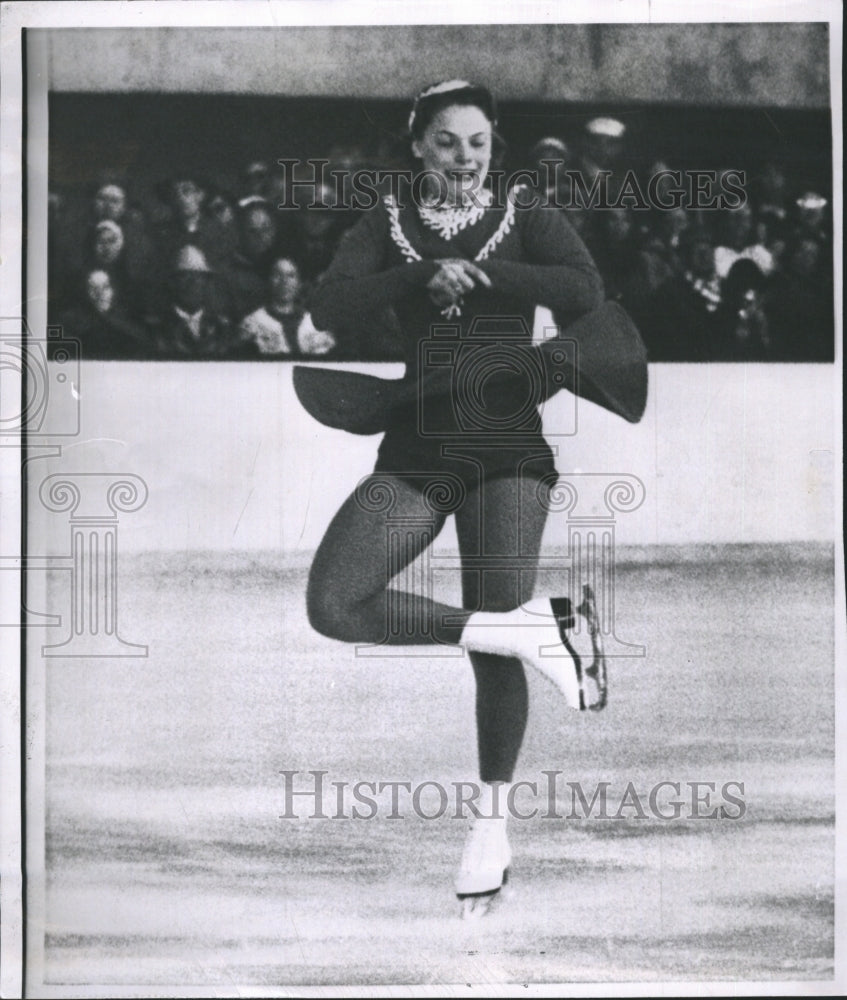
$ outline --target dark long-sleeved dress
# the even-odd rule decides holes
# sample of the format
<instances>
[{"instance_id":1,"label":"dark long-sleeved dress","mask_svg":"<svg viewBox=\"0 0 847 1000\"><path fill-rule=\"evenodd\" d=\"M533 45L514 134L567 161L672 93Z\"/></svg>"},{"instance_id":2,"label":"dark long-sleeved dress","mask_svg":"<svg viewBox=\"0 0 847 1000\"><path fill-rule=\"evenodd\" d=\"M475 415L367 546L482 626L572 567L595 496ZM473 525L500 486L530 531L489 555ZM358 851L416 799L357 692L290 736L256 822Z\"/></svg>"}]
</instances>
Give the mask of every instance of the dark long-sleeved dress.
<instances>
[{"instance_id":1,"label":"dark long-sleeved dress","mask_svg":"<svg viewBox=\"0 0 847 1000\"><path fill-rule=\"evenodd\" d=\"M434 368L450 370L450 393L420 392L416 401L392 421L380 447L376 471L404 475L454 473L469 487L485 477L543 475L553 471L552 451L542 435L537 402L541 401L531 345L535 305L549 307L562 327L600 305L603 300L602 279L584 244L561 212L528 204L529 191L516 187L505 201L458 222L448 234L425 223L415 207L387 196L343 236L334 260L313 295L310 312L318 328L345 327L392 306L399 320L399 356L407 363L407 379L423 385ZM438 259L462 258L476 262L491 280L492 289L477 285L462 301L459 315L449 314L431 301L426 286L438 269ZM496 376L508 370L517 375L506 387Z\"/></svg>"}]
</instances>

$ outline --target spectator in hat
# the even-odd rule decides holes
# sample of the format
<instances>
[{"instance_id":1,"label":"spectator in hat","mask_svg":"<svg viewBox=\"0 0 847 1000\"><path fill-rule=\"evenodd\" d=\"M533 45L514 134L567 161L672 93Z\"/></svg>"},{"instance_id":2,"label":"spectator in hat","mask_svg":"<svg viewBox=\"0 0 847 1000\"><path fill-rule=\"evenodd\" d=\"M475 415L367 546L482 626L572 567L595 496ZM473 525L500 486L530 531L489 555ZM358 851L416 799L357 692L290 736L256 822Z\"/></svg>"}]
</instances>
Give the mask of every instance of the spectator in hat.
<instances>
[{"instance_id":1,"label":"spectator in hat","mask_svg":"<svg viewBox=\"0 0 847 1000\"><path fill-rule=\"evenodd\" d=\"M213 273L202 250L188 244L177 252L167 285L169 305L163 312L150 320L151 334L158 356L177 359L223 359L255 356L255 351L241 341L228 319L215 311L212 305L212 283Z\"/></svg>"},{"instance_id":2,"label":"spectator in hat","mask_svg":"<svg viewBox=\"0 0 847 1000\"><path fill-rule=\"evenodd\" d=\"M573 205L568 210L568 219L575 227L592 254L600 251L603 237L600 213L596 210L595 199L606 199L608 204L614 204L620 191L624 175L623 160L625 126L615 118L599 117L587 121L581 137L579 155L575 164L576 178L569 178L568 204Z\"/></svg>"},{"instance_id":3,"label":"spectator in hat","mask_svg":"<svg viewBox=\"0 0 847 1000\"><path fill-rule=\"evenodd\" d=\"M610 171L612 175L608 180L609 199L614 200L621 186L625 170L624 160L626 126L616 118L602 116L591 119L585 124L579 168L586 186L590 190L601 171Z\"/></svg>"},{"instance_id":4,"label":"spectator in hat","mask_svg":"<svg viewBox=\"0 0 847 1000\"><path fill-rule=\"evenodd\" d=\"M299 269L294 261L286 257L278 257L271 265L267 288L267 295L265 304L244 318L239 326L239 332L243 340L253 346L263 355L286 355L290 357L326 355L335 347L335 339L331 334L316 328L302 301L303 285Z\"/></svg>"},{"instance_id":5,"label":"spectator in hat","mask_svg":"<svg viewBox=\"0 0 847 1000\"><path fill-rule=\"evenodd\" d=\"M812 239L823 245L828 243L830 239L830 232L827 218L828 200L815 191L804 191L795 201L793 208L793 218L796 235L798 239Z\"/></svg>"}]
</instances>

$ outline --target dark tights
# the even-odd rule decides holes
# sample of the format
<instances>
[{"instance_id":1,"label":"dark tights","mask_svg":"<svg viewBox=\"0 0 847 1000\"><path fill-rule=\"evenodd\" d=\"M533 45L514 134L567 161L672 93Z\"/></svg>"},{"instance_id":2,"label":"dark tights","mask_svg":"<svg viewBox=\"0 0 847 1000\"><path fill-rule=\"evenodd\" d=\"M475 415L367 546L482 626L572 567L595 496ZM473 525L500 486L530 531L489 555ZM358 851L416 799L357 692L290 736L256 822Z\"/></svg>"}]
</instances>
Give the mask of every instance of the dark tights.
<instances>
[{"instance_id":1,"label":"dark tights","mask_svg":"<svg viewBox=\"0 0 847 1000\"><path fill-rule=\"evenodd\" d=\"M508 611L531 599L546 511L536 496L536 479L497 478L469 491L454 513L462 565L462 609L433 600L426 592L431 574L418 566L415 590L388 588L389 581L406 570L441 531L448 515L445 509L435 510L420 491L400 476L375 475L366 480L338 511L321 542L311 568L307 596L309 620L317 632L347 642L411 645L459 642L464 625L472 611ZM482 781L511 781L526 726L528 704L526 678L520 659L472 651L470 655L476 681L476 710L480 772Z\"/></svg>"}]
</instances>

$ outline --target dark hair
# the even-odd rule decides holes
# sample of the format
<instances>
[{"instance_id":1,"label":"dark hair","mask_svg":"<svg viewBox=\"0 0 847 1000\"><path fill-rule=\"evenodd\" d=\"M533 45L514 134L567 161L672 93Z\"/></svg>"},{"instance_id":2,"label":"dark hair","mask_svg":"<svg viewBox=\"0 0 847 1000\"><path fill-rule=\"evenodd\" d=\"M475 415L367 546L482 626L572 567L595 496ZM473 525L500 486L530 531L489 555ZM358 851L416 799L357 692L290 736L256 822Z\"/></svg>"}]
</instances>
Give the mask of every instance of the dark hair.
<instances>
[{"instance_id":1,"label":"dark hair","mask_svg":"<svg viewBox=\"0 0 847 1000\"><path fill-rule=\"evenodd\" d=\"M408 123L408 129L412 139L420 139L433 118L444 108L457 105L476 107L483 112L494 127L497 123L497 112L493 96L486 88L470 84L460 84L458 81L456 86L449 89L440 89L449 85L444 83L433 84L424 88L415 99Z\"/></svg>"},{"instance_id":2,"label":"dark hair","mask_svg":"<svg viewBox=\"0 0 847 1000\"><path fill-rule=\"evenodd\" d=\"M730 269L722 284L721 293L723 303L730 308L735 308L747 290L762 291L767 285L766 279L760 268L751 260L743 258L736 261Z\"/></svg>"}]
</instances>

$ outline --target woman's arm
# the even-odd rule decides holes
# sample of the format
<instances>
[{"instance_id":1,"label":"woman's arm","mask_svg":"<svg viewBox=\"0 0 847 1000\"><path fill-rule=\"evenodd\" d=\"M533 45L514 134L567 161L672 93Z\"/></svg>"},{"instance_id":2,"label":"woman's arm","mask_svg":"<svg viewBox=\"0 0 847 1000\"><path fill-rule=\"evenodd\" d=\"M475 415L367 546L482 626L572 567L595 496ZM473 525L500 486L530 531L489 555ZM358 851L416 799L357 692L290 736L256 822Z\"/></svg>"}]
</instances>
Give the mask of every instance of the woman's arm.
<instances>
[{"instance_id":1,"label":"woman's arm","mask_svg":"<svg viewBox=\"0 0 847 1000\"><path fill-rule=\"evenodd\" d=\"M407 295L410 289L423 289L439 268L435 261L419 261L385 268L385 250L389 240L388 221L380 205L366 213L358 223L344 234L332 262L312 293L309 308L314 323L320 328L328 330L360 321L364 315L375 314Z\"/></svg>"},{"instance_id":2,"label":"woman's arm","mask_svg":"<svg viewBox=\"0 0 847 1000\"><path fill-rule=\"evenodd\" d=\"M579 236L560 209L539 206L527 209L517 205L516 220L528 261L520 262L490 258L480 265L491 279L494 288L548 307L555 312L565 312L579 315L598 307L604 300L603 282L597 267Z\"/></svg>"}]
</instances>

